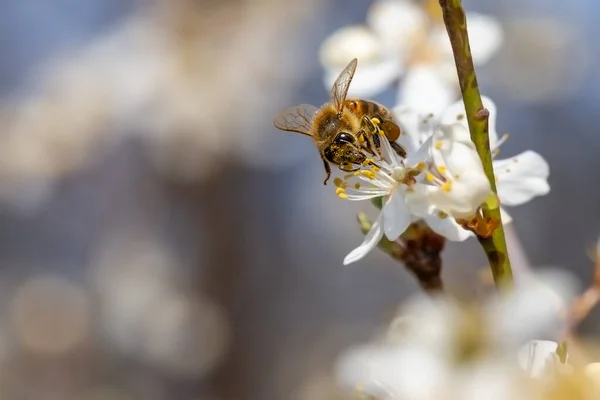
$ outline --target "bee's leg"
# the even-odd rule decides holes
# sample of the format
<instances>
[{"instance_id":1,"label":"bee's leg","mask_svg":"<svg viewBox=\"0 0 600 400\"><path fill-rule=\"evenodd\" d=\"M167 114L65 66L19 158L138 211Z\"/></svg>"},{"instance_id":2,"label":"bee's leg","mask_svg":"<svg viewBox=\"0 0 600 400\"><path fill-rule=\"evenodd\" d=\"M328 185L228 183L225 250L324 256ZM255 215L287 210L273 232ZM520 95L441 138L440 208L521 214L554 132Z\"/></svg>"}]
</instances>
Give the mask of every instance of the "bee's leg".
<instances>
[{"instance_id":1,"label":"bee's leg","mask_svg":"<svg viewBox=\"0 0 600 400\"><path fill-rule=\"evenodd\" d=\"M374 148L379 156L379 157L383 157L380 150L380 140L378 136L380 130L377 125L375 125L371 119L366 116L363 116L363 124L367 127L370 132L369 134L365 133L370 148Z\"/></svg>"},{"instance_id":2,"label":"bee's leg","mask_svg":"<svg viewBox=\"0 0 600 400\"><path fill-rule=\"evenodd\" d=\"M406 158L407 153L403 147L397 143L393 141L389 141L389 142L391 146L397 154L401 157Z\"/></svg>"},{"instance_id":3,"label":"bee's leg","mask_svg":"<svg viewBox=\"0 0 600 400\"><path fill-rule=\"evenodd\" d=\"M363 149L367 151L370 155L374 155L376 154L372 147L370 138L368 132L367 134L364 130L360 130L358 134L359 139Z\"/></svg>"},{"instance_id":4,"label":"bee's leg","mask_svg":"<svg viewBox=\"0 0 600 400\"><path fill-rule=\"evenodd\" d=\"M377 126L374 123L367 115L363 116L363 122L368 129L369 129L372 134L376 133L378 130Z\"/></svg>"},{"instance_id":5,"label":"bee's leg","mask_svg":"<svg viewBox=\"0 0 600 400\"><path fill-rule=\"evenodd\" d=\"M324 166L326 173L326 177L323 183L325 185L326 185L331 175L331 168L328 161L324 158L322 158L324 165Z\"/></svg>"}]
</instances>

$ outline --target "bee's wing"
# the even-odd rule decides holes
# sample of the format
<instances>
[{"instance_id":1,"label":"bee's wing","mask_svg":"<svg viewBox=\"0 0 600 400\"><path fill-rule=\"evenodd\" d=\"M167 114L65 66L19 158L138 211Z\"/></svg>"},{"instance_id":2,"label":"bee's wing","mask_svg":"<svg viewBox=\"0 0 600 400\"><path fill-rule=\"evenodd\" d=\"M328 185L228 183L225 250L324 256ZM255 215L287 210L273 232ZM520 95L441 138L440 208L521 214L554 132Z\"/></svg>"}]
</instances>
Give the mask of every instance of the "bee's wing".
<instances>
[{"instance_id":1,"label":"bee's wing","mask_svg":"<svg viewBox=\"0 0 600 400\"><path fill-rule=\"evenodd\" d=\"M297 132L308 135L311 135L311 123L314 116L318 109L314 106L306 104L302 104L297 106L291 107L283 111L276 116L273 122L276 127L281 130Z\"/></svg>"},{"instance_id":2,"label":"bee's wing","mask_svg":"<svg viewBox=\"0 0 600 400\"><path fill-rule=\"evenodd\" d=\"M357 60L355 57L346 67L340 74L334 83L332 89L330 99L330 103L334 105L339 113L342 111L348 90L356 69L357 65Z\"/></svg>"}]
</instances>

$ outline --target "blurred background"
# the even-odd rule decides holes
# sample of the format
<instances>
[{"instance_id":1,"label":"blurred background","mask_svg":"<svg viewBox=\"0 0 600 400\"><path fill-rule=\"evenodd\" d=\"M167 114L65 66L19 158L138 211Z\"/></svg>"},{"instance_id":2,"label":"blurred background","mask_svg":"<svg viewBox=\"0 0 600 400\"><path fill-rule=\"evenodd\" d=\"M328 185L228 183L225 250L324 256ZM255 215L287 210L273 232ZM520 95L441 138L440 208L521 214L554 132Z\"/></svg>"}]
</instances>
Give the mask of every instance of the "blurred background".
<instances>
[{"instance_id":1,"label":"blurred background","mask_svg":"<svg viewBox=\"0 0 600 400\"><path fill-rule=\"evenodd\" d=\"M363 239L353 219L361 205L339 201L330 187L322 187L322 163L308 138L276 131L270 122L279 109L299 103L322 104L327 98L317 54L321 41L341 26L363 22L370 1L194 0L145 1L125 0L1 0L0 21L0 399L209 399L338 399L331 373L336 355L350 344L367 339L393 312L397 304L419 289L404 268L376 251L360 262L343 268L341 259ZM600 49L595 38L600 32L600 5L594 0L464 0L467 9L491 14L500 19L506 32L502 51L480 71L480 87L499 105L498 130L512 135L502 149L504 157L529 149L539 152L549 161L551 194L511 211L513 246L524 249L518 262L567 268L588 283L592 267L585 250L595 245L600 229L600 191L595 174L600 167L597 120L600 112ZM449 287L461 290L477 280L485 260L475 241L447 245L443 275ZM600 321L594 314L582 329L597 334ZM391 89L376 99L392 107L396 93Z\"/></svg>"}]
</instances>

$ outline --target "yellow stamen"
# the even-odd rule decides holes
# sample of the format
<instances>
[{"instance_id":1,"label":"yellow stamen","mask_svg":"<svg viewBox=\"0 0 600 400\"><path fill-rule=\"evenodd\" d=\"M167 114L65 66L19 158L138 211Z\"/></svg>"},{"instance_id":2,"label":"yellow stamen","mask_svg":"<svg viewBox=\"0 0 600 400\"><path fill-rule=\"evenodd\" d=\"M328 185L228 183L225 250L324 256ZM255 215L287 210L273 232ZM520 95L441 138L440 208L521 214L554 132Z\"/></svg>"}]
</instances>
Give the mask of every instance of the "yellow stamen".
<instances>
[{"instance_id":1,"label":"yellow stamen","mask_svg":"<svg viewBox=\"0 0 600 400\"><path fill-rule=\"evenodd\" d=\"M378 125L382 122L377 118L372 118L371 121L374 125Z\"/></svg>"},{"instance_id":2,"label":"yellow stamen","mask_svg":"<svg viewBox=\"0 0 600 400\"><path fill-rule=\"evenodd\" d=\"M437 216L439 217L437 218L443 219L448 218L448 214L442 211L438 211Z\"/></svg>"},{"instance_id":3,"label":"yellow stamen","mask_svg":"<svg viewBox=\"0 0 600 400\"><path fill-rule=\"evenodd\" d=\"M373 171L377 172L381 170L380 169L378 166L374 165L373 165L370 167L374 170Z\"/></svg>"},{"instance_id":4,"label":"yellow stamen","mask_svg":"<svg viewBox=\"0 0 600 400\"><path fill-rule=\"evenodd\" d=\"M374 179L375 177L375 173L373 171L367 170L361 170L360 173L361 174L366 177L370 179Z\"/></svg>"},{"instance_id":5,"label":"yellow stamen","mask_svg":"<svg viewBox=\"0 0 600 400\"><path fill-rule=\"evenodd\" d=\"M356 190L360 189L361 186L360 183L356 183L354 186L354 187Z\"/></svg>"},{"instance_id":6,"label":"yellow stamen","mask_svg":"<svg viewBox=\"0 0 600 400\"><path fill-rule=\"evenodd\" d=\"M335 191L337 195L339 195L345 192L345 189L341 187L336 188L336 191Z\"/></svg>"},{"instance_id":7,"label":"yellow stamen","mask_svg":"<svg viewBox=\"0 0 600 400\"><path fill-rule=\"evenodd\" d=\"M368 164L374 163L375 160L372 158L368 158L366 160L365 158L365 162L364 160L362 164L364 166L370 165Z\"/></svg>"},{"instance_id":8,"label":"yellow stamen","mask_svg":"<svg viewBox=\"0 0 600 400\"><path fill-rule=\"evenodd\" d=\"M344 199L348 199L348 195L344 193L339 193L338 196L339 198Z\"/></svg>"},{"instance_id":9,"label":"yellow stamen","mask_svg":"<svg viewBox=\"0 0 600 400\"><path fill-rule=\"evenodd\" d=\"M426 166L424 162L419 162L416 167L416 168L418 171L422 171L424 170Z\"/></svg>"},{"instance_id":10,"label":"yellow stamen","mask_svg":"<svg viewBox=\"0 0 600 400\"><path fill-rule=\"evenodd\" d=\"M436 149L439 150L442 148L443 144L443 142L441 141L437 141L435 144Z\"/></svg>"},{"instance_id":11,"label":"yellow stamen","mask_svg":"<svg viewBox=\"0 0 600 400\"><path fill-rule=\"evenodd\" d=\"M452 181L446 181L441 187L442 191L446 192L447 193L451 191L452 187Z\"/></svg>"},{"instance_id":12,"label":"yellow stamen","mask_svg":"<svg viewBox=\"0 0 600 400\"><path fill-rule=\"evenodd\" d=\"M432 173L428 172L426 175L426 180L431 183L435 181L435 177Z\"/></svg>"},{"instance_id":13,"label":"yellow stamen","mask_svg":"<svg viewBox=\"0 0 600 400\"><path fill-rule=\"evenodd\" d=\"M442 165L443 166L438 166L437 169L439 173L443 175L444 174L446 173L447 169L446 167Z\"/></svg>"},{"instance_id":14,"label":"yellow stamen","mask_svg":"<svg viewBox=\"0 0 600 400\"><path fill-rule=\"evenodd\" d=\"M343 182L341 178L337 177L336 177L333 182L336 187L341 187L343 184Z\"/></svg>"}]
</instances>

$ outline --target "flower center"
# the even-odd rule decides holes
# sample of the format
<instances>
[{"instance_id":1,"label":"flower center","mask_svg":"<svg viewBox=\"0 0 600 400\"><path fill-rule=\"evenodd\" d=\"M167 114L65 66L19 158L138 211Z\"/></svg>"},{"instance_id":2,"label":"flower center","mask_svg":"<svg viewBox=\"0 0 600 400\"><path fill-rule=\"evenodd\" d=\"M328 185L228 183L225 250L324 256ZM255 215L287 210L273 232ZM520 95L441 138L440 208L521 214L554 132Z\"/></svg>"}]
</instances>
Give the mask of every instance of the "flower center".
<instances>
[{"instance_id":1,"label":"flower center","mask_svg":"<svg viewBox=\"0 0 600 400\"><path fill-rule=\"evenodd\" d=\"M430 184L440 187L441 190L447 193L452 190L453 180L447 176L447 169L444 165L439 165L435 170L427 172L425 176L426 181Z\"/></svg>"},{"instance_id":2,"label":"flower center","mask_svg":"<svg viewBox=\"0 0 600 400\"><path fill-rule=\"evenodd\" d=\"M402 166L398 166L398 167L393 168L391 175L394 180L398 182L403 182L407 174L407 170L406 168Z\"/></svg>"}]
</instances>

